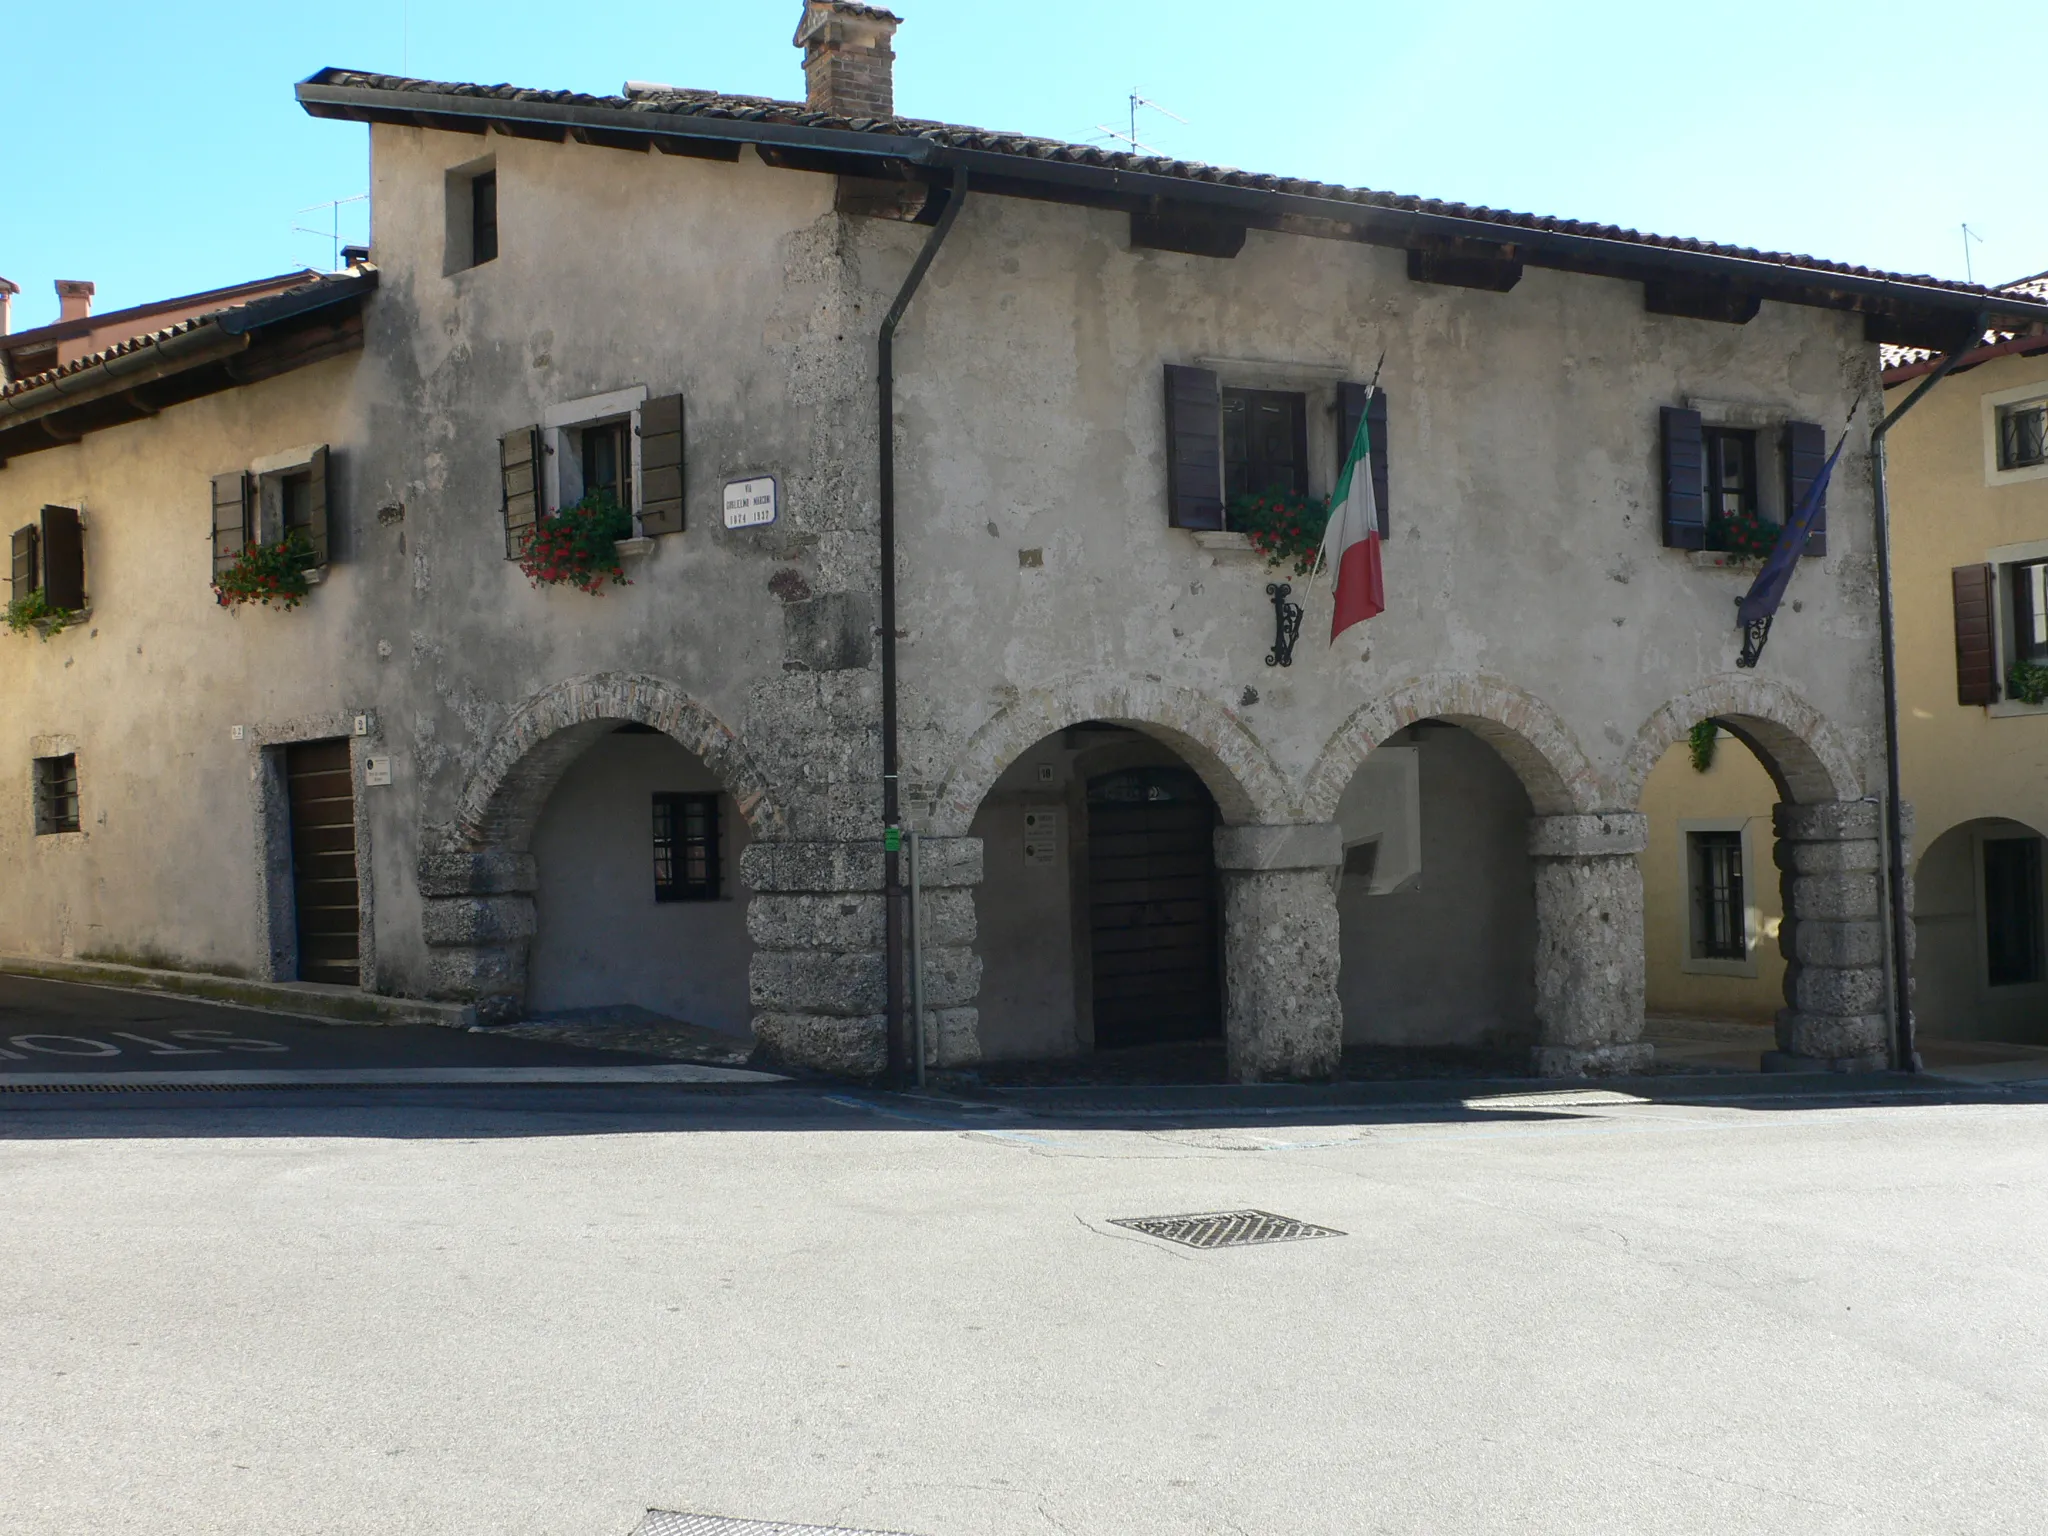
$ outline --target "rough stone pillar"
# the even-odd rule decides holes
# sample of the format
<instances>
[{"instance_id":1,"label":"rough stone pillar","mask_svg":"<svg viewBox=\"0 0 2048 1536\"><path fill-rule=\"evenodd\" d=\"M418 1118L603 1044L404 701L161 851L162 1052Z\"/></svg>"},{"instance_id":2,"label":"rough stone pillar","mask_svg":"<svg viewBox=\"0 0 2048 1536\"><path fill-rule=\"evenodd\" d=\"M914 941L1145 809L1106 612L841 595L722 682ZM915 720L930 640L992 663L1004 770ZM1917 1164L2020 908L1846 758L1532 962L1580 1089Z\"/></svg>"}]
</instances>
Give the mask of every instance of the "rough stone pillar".
<instances>
[{"instance_id":1,"label":"rough stone pillar","mask_svg":"<svg viewBox=\"0 0 2048 1536\"><path fill-rule=\"evenodd\" d=\"M749 891L748 930L757 946L749 970L757 1047L772 1062L857 1078L877 1077L886 1067L883 853L880 841L755 841L742 854L741 877ZM927 932L924 957L929 1056L935 1065L962 1065L979 1057L976 1009L981 963L971 947L974 929L971 889L982 877L979 839L933 839L925 844Z\"/></svg>"},{"instance_id":2,"label":"rough stone pillar","mask_svg":"<svg viewBox=\"0 0 2048 1536\"><path fill-rule=\"evenodd\" d=\"M1766 1070L1878 1070L1889 1064L1884 969L1882 814L1877 802L1855 801L1776 805L1774 815L1784 914L1780 943L1785 959L1785 1008L1777 1016L1778 1051L1765 1055Z\"/></svg>"},{"instance_id":3,"label":"rough stone pillar","mask_svg":"<svg viewBox=\"0 0 2048 1536\"><path fill-rule=\"evenodd\" d=\"M1215 858L1223 883L1225 1026L1228 1075L1234 1082L1332 1078L1340 1064L1343 1018L1336 988L1340 959L1335 876L1343 857L1341 834L1335 822L1298 825L1224 827L1215 833Z\"/></svg>"},{"instance_id":4,"label":"rough stone pillar","mask_svg":"<svg viewBox=\"0 0 2048 1536\"><path fill-rule=\"evenodd\" d=\"M450 832L431 829L423 836L418 869L424 941L430 949L431 991L433 997L473 1003L480 1023L509 1023L521 1016L525 1003L529 944L537 925L532 893L538 886L534 861L529 854L467 848Z\"/></svg>"},{"instance_id":5,"label":"rough stone pillar","mask_svg":"<svg viewBox=\"0 0 2048 1536\"><path fill-rule=\"evenodd\" d=\"M1643 886L1637 855L1647 846L1647 818L1638 812L1533 817L1529 847L1534 868L1537 915L1535 974L1538 1037L1531 1066L1538 1076L1606 1075L1648 1070L1654 1060L1654 1047L1640 1040L1644 1019L1645 973Z\"/></svg>"}]
</instances>

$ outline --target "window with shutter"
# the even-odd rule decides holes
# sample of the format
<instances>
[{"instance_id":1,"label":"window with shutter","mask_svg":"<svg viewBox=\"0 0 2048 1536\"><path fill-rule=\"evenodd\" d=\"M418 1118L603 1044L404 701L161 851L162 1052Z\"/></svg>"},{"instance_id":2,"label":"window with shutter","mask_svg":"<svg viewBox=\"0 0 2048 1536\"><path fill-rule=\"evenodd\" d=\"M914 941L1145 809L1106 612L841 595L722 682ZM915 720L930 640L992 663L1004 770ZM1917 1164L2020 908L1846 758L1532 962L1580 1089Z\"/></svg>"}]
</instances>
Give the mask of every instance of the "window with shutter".
<instances>
[{"instance_id":1,"label":"window with shutter","mask_svg":"<svg viewBox=\"0 0 2048 1536\"><path fill-rule=\"evenodd\" d=\"M641 515L641 533L650 536L678 533L684 530L684 402L680 394L650 399L640 409Z\"/></svg>"},{"instance_id":2,"label":"window with shutter","mask_svg":"<svg viewBox=\"0 0 2048 1536\"><path fill-rule=\"evenodd\" d=\"M1696 550L1706 547L1706 505L1704 491L1704 437L1701 413L1682 407L1664 407L1661 411L1663 542L1668 547Z\"/></svg>"},{"instance_id":3,"label":"window with shutter","mask_svg":"<svg viewBox=\"0 0 2048 1536\"><path fill-rule=\"evenodd\" d=\"M41 579L46 603L53 608L76 612L85 608L85 595L82 526L77 509L51 505L42 508L40 549Z\"/></svg>"},{"instance_id":4,"label":"window with shutter","mask_svg":"<svg viewBox=\"0 0 2048 1536\"><path fill-rule=\"evenodd\" d=\"M293 516L287 516L287 533L300 532L314 551L317 566L326 567L330 557L330 461L328 448L316 448L300 480L301 489Z\"/></svg>"},{"instance_id":5,"label":"window with shutter","mask_svg":"<svg viewBox=\"0 0 2048 1536\"><path fill-rule=\"evenodd\" d=\"M529 425L506 434L501 439L501 474L506 559L518 559L537 521L539 508L538 481L540 458L540 428Z\"/></svg>"},{"instance_id":6,"label":"window with shutter","mask_svg":"<svg viewBox=\"0 0 2048 1536\"><path fill-rule=\"evenodd\" d=\"M1373 390L1368 401L1368 386L1353 381L1338 384L1338 400L1340 432L1337 448L1337 476L1341 477L1342 467L1349 457L1361 420L1370 417L1370 462L1379 533L1383 539L1390 537L1389 483L1387 426L1388 416L1387 394L1383 388Z\"/></svg>"},{"instance_id":7,"label":"window with shutter","mask_svg":"<svg viewBox=\"0 0 2048 1536\"><path fill-rule=\"evenodd\" d=\"M1789 520L1801 504L1825 464L1827 453L1826 430L1814 423L1788 421L1784 428L1784 458L1786 478L1785 517ZM1823 493L1802 555L1818 557L1825 554L1827 541L1825 491Z\"/></svg>"},{"instance_id":8,"label":"window with shutter","mask_svg":"<svg viewBox=\"0 0 2048 1536\"><path fill-rule=\"evenodd\" d=\"M1220 530L1224 527L1222 493L1222 407L1220 381L1214 371L1170 364L1165 369L1169 526L1201 530Z\"/></svg>"},{"instance_id":9,"label":"window with shutter","mask_svg":"<svg viewBox=\"0 0 2048 1536\"><path fill-rule=\"evenodd\" d=\"M218 576L240 557L252 535L250 477L244 470L212 477L212 561L214 575Z\"/></svg>"},{"instance_id":10,"label":"window with shutter","mask_svg":"<svg viewBox=\"0 0 2048 1536\"><path fill-rule=\"evenodd\" d=\"M1999 695L1994 640L1994 613L1995 571L1990 564L1957 566L1952 573L1958 700L1963 706L1995 704Z\"/></svg>"},{"instance_id":11,"label":"window with shutter","mask_svg":"<svg viewBox=\"0 0 2048 1536\"><path fill-rule=\"evenodd\" d=\"M11 538L10 600L23 602L40 588L39 559L39 531L34 525L28 525L14 531Z\"/></svg>"}]
</instances>

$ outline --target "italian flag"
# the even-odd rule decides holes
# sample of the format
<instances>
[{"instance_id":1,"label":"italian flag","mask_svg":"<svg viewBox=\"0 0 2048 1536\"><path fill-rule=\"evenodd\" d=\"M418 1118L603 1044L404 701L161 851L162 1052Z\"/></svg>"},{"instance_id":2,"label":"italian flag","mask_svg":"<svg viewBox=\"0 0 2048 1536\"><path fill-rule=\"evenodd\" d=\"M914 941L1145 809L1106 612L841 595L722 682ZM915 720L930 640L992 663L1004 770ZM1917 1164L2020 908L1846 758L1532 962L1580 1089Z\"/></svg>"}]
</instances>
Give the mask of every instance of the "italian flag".
<instances>
[{"instance_id":1,"label":"italian flag","mask_svg":"<svg viewBox=\"0 0 2048 1536\"><path fill-rule=\"evenodd\" d=\"M1379 614L1384 610L1384 587L1378 519L1371 476L1369 419L1363 414L1332 499L1332 507L1318 563L1333 573L1335 598L1331 636L1332 643L1345 629Z\"/></svg>"}]
</instances>

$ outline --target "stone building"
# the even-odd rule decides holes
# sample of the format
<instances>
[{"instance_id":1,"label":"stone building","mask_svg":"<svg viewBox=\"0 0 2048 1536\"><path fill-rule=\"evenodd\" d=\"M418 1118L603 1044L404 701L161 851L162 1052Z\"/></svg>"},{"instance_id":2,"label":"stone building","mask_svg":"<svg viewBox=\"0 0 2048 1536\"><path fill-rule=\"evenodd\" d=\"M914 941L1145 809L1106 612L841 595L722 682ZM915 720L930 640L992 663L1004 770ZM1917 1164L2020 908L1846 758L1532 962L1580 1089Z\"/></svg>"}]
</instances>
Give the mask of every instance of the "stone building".
<instances>
[{"instance_id":1,"label":"stone building","mask_svg":"<svg viewBox=\"0 0 2048 1536\"><path fill-rule=\"evenodd\" d=\"M1995 307L2010 327L2048 326L2040 301L1809 260L1080 147L892 116L893 16L836 0L808 0L802 104L635 83L610 98L321 70L298 88L309 113L371 125L373 263L8 385L0 399L0 508L26 532L48 517L84 621L0 652L0 725L21 791L0 818L0 852L28 876L0 891L0 947L470 1001L483 1019L622 1002L754 1035L771 1057L863 1075L910 1050L894 824L920 835L925 1050L944 1065L1220 1035L1239 1079L1327 1075L1345 1043L1481 1043L1529 1051L1545 1073L1622 1070L1644 1062L1640 789L1662 752L1706 716L1742 733L1772 768L1788 907L1786 1053L1851 1066L1885 1056L1874 795L1883 783L1868 438L1881 339L1940 344ZM1729 580L1695 560L1730 441L1770 498L1796 490L1809 436L1863 396L1825 530L1760 670L1737 672ZM1269 570L1231 523L1233 490L1326 496L1359 414L1371 410L1386 530L1387 612L1330 644L1328 587ZM513 555L530 527L601 486L631 510L622 585L597 594L531 583ZM208 569L291 525L319 534L322 580L295 610L215 605ZM1291 665L1275 665L1278 581L1307 611Z\"/></svg>"}]
</instances>

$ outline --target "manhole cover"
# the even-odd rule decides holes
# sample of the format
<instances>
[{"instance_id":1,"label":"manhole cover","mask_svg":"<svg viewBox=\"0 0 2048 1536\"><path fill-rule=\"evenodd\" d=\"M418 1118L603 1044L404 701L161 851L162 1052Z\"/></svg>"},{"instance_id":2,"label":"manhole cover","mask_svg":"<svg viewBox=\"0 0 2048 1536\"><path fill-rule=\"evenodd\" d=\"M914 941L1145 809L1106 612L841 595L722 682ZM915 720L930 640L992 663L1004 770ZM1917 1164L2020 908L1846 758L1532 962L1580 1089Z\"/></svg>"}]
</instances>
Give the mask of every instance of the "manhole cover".
<instances>
[{"instance_id":1,"label":"manhole cover","mask_svg":"<svg viewBox=\"0 0 2048 1536\"><path fill-rule=\"evenodd\" d=\"M888 1533L740 1519L650 1509L631 1536L807 1536L892 1536Z\"/></svg>"},{"instance_id":2,"label":"manhole cover","mask_svg":"<svg viewBox=\"0 0 2048 1536\"><path fill-rule=\"evenodd\" d=\"M1255 1209L1225 1212L1114 1219L1112 1224L1199 1249L1212 1249L1347 1235L1343 1232Z\"/></svg>"}]
</instances>

